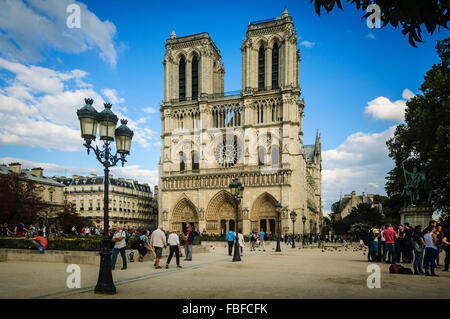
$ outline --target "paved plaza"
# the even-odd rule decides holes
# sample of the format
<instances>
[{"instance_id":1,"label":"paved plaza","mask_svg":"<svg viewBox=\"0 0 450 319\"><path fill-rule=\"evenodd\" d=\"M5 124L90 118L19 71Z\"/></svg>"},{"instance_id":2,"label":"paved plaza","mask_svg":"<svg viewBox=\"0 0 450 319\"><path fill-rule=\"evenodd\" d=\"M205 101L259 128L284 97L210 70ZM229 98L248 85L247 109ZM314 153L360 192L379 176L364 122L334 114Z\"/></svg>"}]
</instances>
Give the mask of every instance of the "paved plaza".
<instances>
[{"instance_id":1,"label":"paved plaza","mask_svg":"<svg viewBox=\"0 0 450 319\"><path fill-rule=\"evenodd\" d=\"M233 263L228 255L224 246L212 249L210 253L195 254L192 262L182 261L182 269L175 268L175 259L169 269L154 270L152 261L130 263L127 270L121 270L120 256L113 275L118 293L112 296L99 295L92 292L97 280L99 266L92 265L79 265L81 269L81 289L67 289L66 280L69 275L66 271L68 264L8 261L0 263L0 298L151 298L173 298L177 299L202 298L371 298L447 298L450 281L450 273L441 271L442 267L437 269L437 274L441 277L430 277L410 275L389 274L389 265L379 263L381 270L381 288L368 289L367 284L367 255L362 251L351 248L347 250L341 246L337 249L322 251L315 246L302 249L293 249L282 243L282 253L275 253L272 245L265 251L250 252L245 250L241 262ZM164 257L161 265L165 265Z\"/></svg>"}]
</instances>

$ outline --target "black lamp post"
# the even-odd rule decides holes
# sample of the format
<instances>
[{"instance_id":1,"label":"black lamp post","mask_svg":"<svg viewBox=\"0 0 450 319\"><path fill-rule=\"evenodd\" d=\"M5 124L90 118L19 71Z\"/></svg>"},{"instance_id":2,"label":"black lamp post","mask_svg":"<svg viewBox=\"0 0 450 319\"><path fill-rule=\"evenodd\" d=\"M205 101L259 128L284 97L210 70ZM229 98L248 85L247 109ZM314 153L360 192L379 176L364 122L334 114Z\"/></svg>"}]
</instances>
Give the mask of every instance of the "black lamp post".
<instances>
[{"instance_id":1,"label":"black lamp post","mask_svg":"<svg viewBox=\"0 0 450 319\"><path fill-rule=\"evenodd\" d=\"M240 254L239 244L238 233L238 216L239 206L243 196L243 192L244 188L237 178L236 178L229 184L230 191L235 202L236 215L235 230L236 234L235 239L235 244L234 255L232 260L233 262L237 261L241 261Z\"/></svg>"},{"instance_id":2,"label":"black lamp post","mask_svg":"<svg viewBox=\"0 0 450 319\"><path fill-rule=\"evenodd\" d=\"M276 252L281 252L280 242L281 236L281 211L282 207L280 203L278 201L275 205L275 207L278 219L278 228L277 241Z\"/></svg>"},{"instance_id":3,"label":"black lamp post","mask_svg":"<svg viewBox=\"0 0 450 319\"><path fill-rule=\"evenodd\" d=\"M116 289L112 278L111 261L111 239L108 234L109 222L109 167L115 166L120 159L123 166L126 161L125 156L130 153L131 141L134 133L126 126L127 120L121 120L121 125L116 129L118 118L111 110L111 104L107 103L103 104L105 108L102 112L98 113L92 105L93 99L85 99L86 105L76 112L80 121L81 135L85 141L84 145L87 149L88 155L91 149L95 154L98 160L104 167L104 226L102 242L100 253L101 259L98 281L94 291L95 293L110 294L116 294ZM103 142L102 150L97 146L90 145L96 138L98 125L100 128L100 138ZM110 145L116 139L116 154L112 156Z\"/></svg>"},{"instance_id":4,"label":"black lamp post","mask_svg":"<svg viewBox=\"0 0 450 319\"><path fill-rule=\"evenodd\" d=\"M290 216L291 220L293 223L293 233L292 244L292 248L295 248L295 235L294 228L295 222L297 218L297 213L295 211L291 211Z\"/></svg>"},{"instance_id":5,"label":"black lamp post","mask_svg":"<svg viewBox=\"0 0 450 319\"><path fill-rule=\"evenodd\" d=\"M305 243L305 236L304 238L305 231L304 233L306 218L303 214L302 219L303 224L302 237L302 244L304 247Z\"/></svg>"}]
</instances>

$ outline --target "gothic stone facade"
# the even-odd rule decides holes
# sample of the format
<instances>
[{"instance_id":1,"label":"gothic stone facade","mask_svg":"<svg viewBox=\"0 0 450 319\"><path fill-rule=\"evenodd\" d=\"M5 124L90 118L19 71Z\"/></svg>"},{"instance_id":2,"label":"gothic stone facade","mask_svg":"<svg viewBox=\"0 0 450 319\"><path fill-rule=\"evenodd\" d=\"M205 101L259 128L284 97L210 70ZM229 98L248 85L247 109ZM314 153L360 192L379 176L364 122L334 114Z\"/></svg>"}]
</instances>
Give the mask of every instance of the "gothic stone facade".
<instances>
[{"instance_id":1,"label":"gothic stone facade","mask_svg":"<svg viewBox=\"0 0 450 319\"><path fill-rule=\"evenodd\" d=\"M320 231L322 217L321 200L321 142L318 134L314 145L303 145L302 123L304 103L300 98L299 75L300 52L297 48L297 38L292 19L285 10L282 16L264 21L250 23L242 47L242 92L224 93L224 67L221 61L221 54L207 32L178 38L174 31L166 42L166 53L163 61L164 69L164 100L160 106L162 125L162 143L159 167L159 194L160 212L159 221L166 229L182 231L188 223L200 231L206 230L207 234L215 234L235 228L235 205L228 187L233 178L238 178L244 187L243 199L239 208L239 228L245 234L262 228L267 232L278 233L277 218L274 204L280 201L282 208L280 229L282 233L291 233L293 225L288 215L293 209L298 216L295 226L295 233L315 234ZM306 223L302 222L302 216L306 216Z\"/></svg>"}]
</instances>

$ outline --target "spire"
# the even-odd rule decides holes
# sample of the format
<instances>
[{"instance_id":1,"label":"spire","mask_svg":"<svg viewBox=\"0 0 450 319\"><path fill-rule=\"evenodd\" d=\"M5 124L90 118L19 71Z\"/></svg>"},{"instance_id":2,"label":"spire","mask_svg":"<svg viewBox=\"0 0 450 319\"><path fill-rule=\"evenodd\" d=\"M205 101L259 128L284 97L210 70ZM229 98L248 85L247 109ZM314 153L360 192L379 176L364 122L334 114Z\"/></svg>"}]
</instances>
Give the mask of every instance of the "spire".
<instances>
[{"instance_id":1,"label":"spire","mask_svg":"<svg viewBox=\"0 0 450 319\"><path fill-rule=\"evenodd\" d=\"M171 34L170 35L171 40L172 39L176 38L176 34L174 28Z\"/></svg>"},{"instance_id":2,"label":"spire","mask_svg":"<svg viewBox=\"0 0 450 319\"><path fill-rule=\"evenodd\" d=\"M281 17L284 18L288 16L289 16L287 9L287 6L285 6L283 13Z\"/></svg>"}]
</instances>

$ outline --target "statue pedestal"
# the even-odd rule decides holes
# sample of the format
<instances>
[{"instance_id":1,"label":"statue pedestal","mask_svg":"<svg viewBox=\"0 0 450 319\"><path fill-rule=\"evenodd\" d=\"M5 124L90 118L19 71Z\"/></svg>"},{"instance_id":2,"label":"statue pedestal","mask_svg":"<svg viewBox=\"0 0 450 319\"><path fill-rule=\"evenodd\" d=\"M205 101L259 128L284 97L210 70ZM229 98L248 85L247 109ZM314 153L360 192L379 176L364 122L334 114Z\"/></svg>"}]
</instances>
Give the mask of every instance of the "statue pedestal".
<instances>
[{"instance_id":1,"label":"statue pedestal","mask_svg":"<svg viewBox=\"0 0 450 319\"><path fill-rule=\"evenodd\" d=\"M432 220L432 216L435 208L428 206L409 206L401 209L400 212L401 220L401 224L408 222L412 228L413 227L419 225L420 225L424 228L428 226L429 222Z\"/></svg>"}]
</instances>

